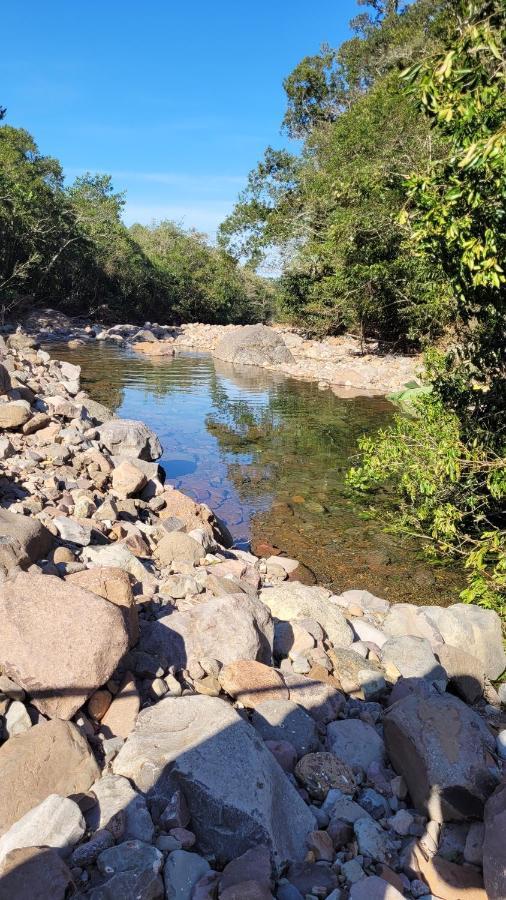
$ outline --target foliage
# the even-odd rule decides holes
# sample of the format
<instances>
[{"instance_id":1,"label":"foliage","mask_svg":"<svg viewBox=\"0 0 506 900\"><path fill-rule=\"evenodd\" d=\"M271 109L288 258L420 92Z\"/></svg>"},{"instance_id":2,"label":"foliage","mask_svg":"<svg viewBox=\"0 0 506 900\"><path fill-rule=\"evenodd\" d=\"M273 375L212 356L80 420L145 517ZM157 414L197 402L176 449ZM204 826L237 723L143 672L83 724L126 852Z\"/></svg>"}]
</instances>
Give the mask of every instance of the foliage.
<instances>
[{"instance_id":1,"label":"foliage","mask_svg":"<svg viewBox=\"0 0 506 900\"><path fill-rule=\"evenodd\" d=\"M24 130L2 125L0 129L0 312L3 318L24 306L45 303L68 312L96 316L109 321L135 320L180 321L185 318L214 322L258 321L269 315L273 299L272 285L239 266L225 250L213 248L203 236L187 232L173 223L127 229L121 219L125 195L115 192L109 176L86 173L66 189L61 168L57 160L41 155L33 138Z\"/></svg>"},{"instance_id":2,"label":"foliage","mask_svg":"<svg viewBox=\"0 0 506 900\"><path fill-rule=\"evenodd\" d=\"M415 419L398 418L395 427L380 433L376 440L362 440L363 466L350 472L350 482L365 489L390 477L402 496L402 525L412 525L431 539L442 553L465 554L470 583L462 598L506 612L506 534L504 505L506 482L504 317L506 275L502 266L505 256L506 139L504 82L506 51L506 10L501 0L461 0L457 25L444 52L409 70L404 77L426 113L449 142L449 154L412 179L406 217L419 253L445 270L454 294L457 314L455 344L446 355L434 352L427 357L427 375L433 390L419 401Z\"/></svg>"},{"instance_id":3,"label":"foliage","mask_svg":"<svg viewBox=\"0 0 506 900\"><path fill-rule=\"evenodd\" d=\"M406 201L406 176L443 151L443 141L433 137L429 123L402 89L398 73L438 40L443 0L421 0L409 5L392 0L363 2L370 8L353 22L355 36L336 51L324 46L319 55L304 58L284 82L288 106L282 126L289 136L303 139L300 155L270 148L253 173L231 216L221 226L221 241L233 254L254 266L273 256L282 258L282 313L315 334L334 333L346 329L392 341L428 341L440 332L452 311L442 270L414 256L398 216Z\"/></svg>"}]
</instances>

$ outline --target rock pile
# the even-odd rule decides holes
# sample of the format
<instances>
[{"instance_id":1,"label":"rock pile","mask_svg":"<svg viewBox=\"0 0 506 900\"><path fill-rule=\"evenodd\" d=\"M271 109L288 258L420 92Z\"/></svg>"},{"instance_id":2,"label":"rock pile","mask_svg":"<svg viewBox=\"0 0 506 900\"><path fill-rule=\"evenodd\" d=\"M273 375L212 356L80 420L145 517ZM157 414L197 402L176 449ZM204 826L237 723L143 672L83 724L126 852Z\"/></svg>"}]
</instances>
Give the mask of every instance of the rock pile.
<instances>
[{"instance_id":1,"label":"rock pile","mask_svg":"<svg viewBox=\"0 0 506 900\"><path fill-rule=\"evenodd\" d=\"M0 345L0 779L0 898L135 898L139 900L370 900L401 897L452 900L506 897L505 792L506 715L493 685L506 665L499 618L493 612L457 603L447 609L390 604L366 591L349 590L339 595L297 582L297 561L264 559L222 545L224 529L209 510L164 484L158 438L141 423L117 420L80 390L78 367L54 361L21 332Z\"/></svg>"}]
</instances>

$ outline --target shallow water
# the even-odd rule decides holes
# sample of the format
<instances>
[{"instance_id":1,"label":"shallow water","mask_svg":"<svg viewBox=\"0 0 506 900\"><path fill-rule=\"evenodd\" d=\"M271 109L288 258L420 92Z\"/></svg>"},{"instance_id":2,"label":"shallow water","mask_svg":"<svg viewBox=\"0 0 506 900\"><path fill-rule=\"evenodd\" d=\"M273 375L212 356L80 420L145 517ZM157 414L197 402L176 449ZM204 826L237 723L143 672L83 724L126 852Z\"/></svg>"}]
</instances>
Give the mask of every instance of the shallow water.
<instances>
[{"instance_id":1,"label":"shallow water","mask_svg":"<svg viewBox=\"0 0 506 900\"><path fill-rule=\"evenodd\" d=\"M198 501L207 503L228 526L238 546L249 546L265 555L269 544L300 560L319 581L339 591L354 587L365 588L395 602L454 603L464 583L460 569L429 563L423 556L418 542L387 533L384 526L387 497L375 495L374 505L351 492L344 483L345 474L356 451L356 438L388 423L395 409L383 398L341 399L329 391L319 391L316 384L299 381L260 369L232 366L204 354L180 353L172 358L149 358L110 345L96 344L70 351L68 347L49 347L52 355L82 365L82 385L93 398L109 405L119 416L141 419L157 432L164 449L162 461L168 481Z\"/></svg>"}]
</instances>

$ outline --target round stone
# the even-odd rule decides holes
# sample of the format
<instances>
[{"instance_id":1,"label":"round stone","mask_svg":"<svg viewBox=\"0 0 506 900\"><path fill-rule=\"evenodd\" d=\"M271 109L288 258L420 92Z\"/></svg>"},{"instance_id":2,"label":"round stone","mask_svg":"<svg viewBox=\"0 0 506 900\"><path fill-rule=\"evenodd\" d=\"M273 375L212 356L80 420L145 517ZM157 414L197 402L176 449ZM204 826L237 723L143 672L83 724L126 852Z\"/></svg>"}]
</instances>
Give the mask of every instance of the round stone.
<instances>
[{"instance_id":1,"label":"round stone","mask_svg":"<svg viewBox=\"0 0 506 900\"><path fill-rule=\"evenodd\" d=\"M336 788L348 795L353 795L356 789L356 782L351 768L346 764L342 762L329 752L318 752L307 754L301 758L295 769L295 774L298 780L314 800L324 800L330 789Z\"/></svg>"}]
</instances>

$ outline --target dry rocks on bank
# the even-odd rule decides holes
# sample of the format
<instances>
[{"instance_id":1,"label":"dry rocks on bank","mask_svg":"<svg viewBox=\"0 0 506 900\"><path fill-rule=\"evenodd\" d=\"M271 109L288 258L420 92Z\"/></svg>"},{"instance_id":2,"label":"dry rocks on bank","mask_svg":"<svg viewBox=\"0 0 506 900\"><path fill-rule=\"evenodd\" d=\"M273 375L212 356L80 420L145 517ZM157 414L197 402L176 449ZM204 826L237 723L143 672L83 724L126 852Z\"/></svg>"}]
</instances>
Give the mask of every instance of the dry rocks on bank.
<instances>
[{"instance_id":1,"label":"dry rocks on bank","mask_svg":"<svg viewBox=\"0 0 506 900\"><path fill-rule=\"evenodd\" d=\"M0 343L0 900L84 898L88 900L371 900L403 897L448 900L503 900L506 896L505 698L492 685L506 667L500 620L492 611L458 604L443 608L390 603L364 590L339 593L297 582L297 562L279 557L279 565L226 545L226 530L209 509L164 484L159 440L143 423L118 420L80 390L79 367L55 361L20 331Z\"/></svg>"}]
</instances>

